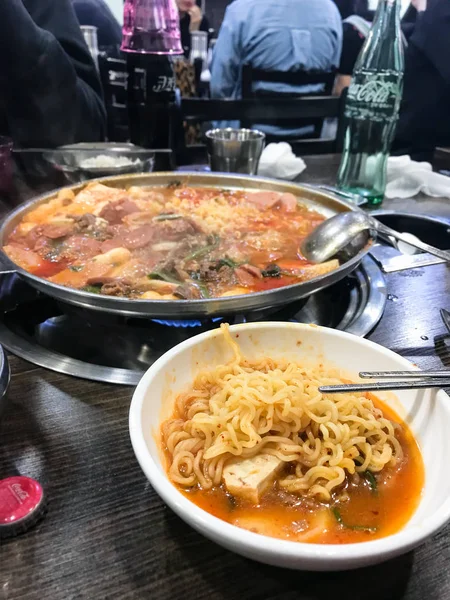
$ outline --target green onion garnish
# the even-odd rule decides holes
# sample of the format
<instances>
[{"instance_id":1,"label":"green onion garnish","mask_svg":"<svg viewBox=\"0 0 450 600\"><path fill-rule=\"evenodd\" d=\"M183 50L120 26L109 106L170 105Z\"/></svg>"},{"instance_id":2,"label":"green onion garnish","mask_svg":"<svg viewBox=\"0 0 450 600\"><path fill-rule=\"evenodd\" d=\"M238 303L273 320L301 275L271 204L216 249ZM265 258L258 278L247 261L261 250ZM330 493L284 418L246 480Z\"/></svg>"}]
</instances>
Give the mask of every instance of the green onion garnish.
<instances>
[{"instance_id":1,"label":"green onion garnish","mask_svg":"<svg viewBox=\"0 0 450 600\"><path fill-rule=\"evenodd\" d=\"M379 529L376 527L371 527L359 525L350 525L345 523L340 512L336 507L332 507L331 510L336 520L342 527L353 530L371 532L375 532Z\"/></svg>"},{"instance_id":2,"label":"green onion garnish","mask_svg":"<svg viewBox=\"0 0 450 600\"><path fill-rule=\"evenodd\" d=\"M378 484L376 479L374 475L371 471L367 470L363 473L363 475L367 481L372 491L375 495L378 493Z\"/></svg>"},{"instance_id":3,"label":"green onion garnish","mask_svg":"<svg viewBox=\"0 0 450 600\"><path fill-rule=\"evenodd\" d=\"M165 271L154 271L149 274L148 273L148 278L154 280L162 280L170 283L177 284L181 284L182 282L173 276L164 272Z\"/></svg>"}]
</instances>

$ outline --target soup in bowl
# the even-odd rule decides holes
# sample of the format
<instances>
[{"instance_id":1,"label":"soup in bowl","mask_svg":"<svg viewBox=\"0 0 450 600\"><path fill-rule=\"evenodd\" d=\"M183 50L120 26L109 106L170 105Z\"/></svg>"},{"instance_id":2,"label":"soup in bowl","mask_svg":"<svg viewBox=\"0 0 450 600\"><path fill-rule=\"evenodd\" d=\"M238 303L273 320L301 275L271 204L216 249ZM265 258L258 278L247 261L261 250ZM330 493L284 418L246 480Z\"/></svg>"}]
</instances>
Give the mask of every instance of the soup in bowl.
<instances>
[{"instance_id":1,"label":"soup in bowl","mask_svg":"<svg viewBox=\"0 0 450 600\"><path fill-rule=\"evenodd\" d=\"M301 569L326 570L348 569L379 562L412 549L442 526L450 518L449 483L441 479L441 465L449 459L443 442L450 419L449 399L443 391L411 390L375 396L368 394L321 395L319 385L355 380L360 370L414 369L408 361L374 343L338 331L307 325L284 323L259 323L226 327L194 337L169 351L147 371L135 392L130 411L130 432L134 451L148 479L164 501L188 523L209 538L242 555L271 564Z\"/></svg>"}]
</instances>

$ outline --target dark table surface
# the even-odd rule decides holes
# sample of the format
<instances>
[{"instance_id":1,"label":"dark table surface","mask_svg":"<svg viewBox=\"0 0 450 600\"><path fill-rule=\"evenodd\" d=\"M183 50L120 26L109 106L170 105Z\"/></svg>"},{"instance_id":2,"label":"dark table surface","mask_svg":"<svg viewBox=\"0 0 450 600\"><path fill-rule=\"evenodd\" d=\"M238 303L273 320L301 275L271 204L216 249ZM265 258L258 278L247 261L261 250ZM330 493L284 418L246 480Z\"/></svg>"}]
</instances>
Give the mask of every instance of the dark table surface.
<instances>
[{"instance_id":1,"label":"dark table surface","mask_svg":"<svg viewBox=\"0 0 450 600\"><path fill-rule=\"evenodd\" d=\"M10 356L12 372L9 403L0 426L0 478L19 472L37 479L44 485L50 501L46 518L33 530L19 537L0 542L0 600L143 599L162 600L179 598L239 600L255 599L339 600L344 598L369 600L408 599L450 599L450 525L414 552L372 568L340 573L312 573L292 572L259 564L224 550L201 536L186 525L163 504L143 475L134 457L128 435L128 411L133 389L81 380L48 371ZM442 264L418 270L401 272L387 277L389 297L384 317L369 338L409 358L425 369L450 365L450 355L442 350L446 332L439 316L439 308L450 308L450 270ZM450 201L437 198L387 202L382 207L450 217ZM337 166L336 157L311 157L301 180L316 183L333 183Z\"/></svg>"}]
</instances>

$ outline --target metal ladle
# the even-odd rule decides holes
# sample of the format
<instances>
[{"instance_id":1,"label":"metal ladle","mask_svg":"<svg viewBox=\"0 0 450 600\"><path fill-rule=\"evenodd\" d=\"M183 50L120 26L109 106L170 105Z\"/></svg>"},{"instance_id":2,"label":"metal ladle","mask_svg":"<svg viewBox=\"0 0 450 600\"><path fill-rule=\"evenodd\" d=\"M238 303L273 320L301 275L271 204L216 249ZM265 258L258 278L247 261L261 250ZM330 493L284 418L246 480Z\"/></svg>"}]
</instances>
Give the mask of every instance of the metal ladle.
<instances>
[{"instance_id":1,"label":"metal ladle","mask_svg":"<svg viewBox=\"0 0 450 600\"><path fill-rule=\"evenodd\" d=\"M326 220L313 230L301 243L300 250L303 256L308 260L314 263L322 263L333 257L340 251L356 241L363 231L371 231L385 236L389 236L413 246L423 251L438 257L445 261L450 263L450 253L432 246L415 237L395 231L369 215L361 211L350 211L345 213L341 213Z\"/></svg>"}]
</instances>

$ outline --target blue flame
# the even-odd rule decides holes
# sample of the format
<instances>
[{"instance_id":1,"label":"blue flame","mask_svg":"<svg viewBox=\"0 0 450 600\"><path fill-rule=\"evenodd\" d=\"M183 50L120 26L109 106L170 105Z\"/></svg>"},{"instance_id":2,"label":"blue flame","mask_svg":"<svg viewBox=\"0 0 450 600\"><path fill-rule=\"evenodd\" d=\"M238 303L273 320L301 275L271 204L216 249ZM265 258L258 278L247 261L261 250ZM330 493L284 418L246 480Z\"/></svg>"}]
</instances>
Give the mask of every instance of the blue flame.
<instances>
[{"instance_id":1,"label":"blue flame","mask_svg":"<svg viewBox=\"0 0 450 600\"><path fill-rule=\"evenodd\" d=\"M206 321L194 320L170 320L152 319L152 321L158 324L165 326L179 328L190 328L201 327ZM210 320L214 323L222 320L222 317L216 317Z\"/></svg>"}]
</instances>

